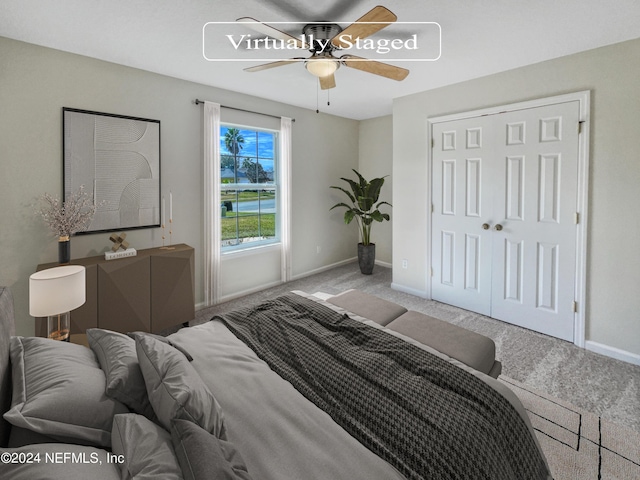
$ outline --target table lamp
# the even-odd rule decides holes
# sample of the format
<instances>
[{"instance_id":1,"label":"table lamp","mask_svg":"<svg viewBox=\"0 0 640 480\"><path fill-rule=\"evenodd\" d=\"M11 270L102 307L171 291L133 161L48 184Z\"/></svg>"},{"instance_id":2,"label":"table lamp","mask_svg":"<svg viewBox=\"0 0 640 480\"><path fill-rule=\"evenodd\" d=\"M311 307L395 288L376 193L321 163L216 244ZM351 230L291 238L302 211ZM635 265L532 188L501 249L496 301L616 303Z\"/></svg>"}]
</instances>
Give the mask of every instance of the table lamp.
<instances>
[{"instance_id":1,"label":"table lamp","mask_svg":"<svg viewBox=\"0 0 640 480\"><path fill-rule=\"evenodd\" d=\"M55 340L70 341L70 311L83 305L86 301L85 284L86 270L84 266L72 265L51 268L31 274L29 281L29 313L35 317L47 317L47 337Z\"/></svg>"}]
</instances>

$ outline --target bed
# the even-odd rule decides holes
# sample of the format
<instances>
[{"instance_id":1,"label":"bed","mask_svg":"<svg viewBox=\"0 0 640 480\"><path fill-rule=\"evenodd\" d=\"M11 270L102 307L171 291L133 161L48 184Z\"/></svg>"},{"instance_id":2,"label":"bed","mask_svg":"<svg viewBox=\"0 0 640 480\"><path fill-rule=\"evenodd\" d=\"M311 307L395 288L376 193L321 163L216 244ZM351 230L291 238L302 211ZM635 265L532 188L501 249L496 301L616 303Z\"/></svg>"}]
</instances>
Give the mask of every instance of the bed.
<instances>
[{"instance_id":1,"label":"bed","mask_svg":"<svg viewBox=\"0 0 640 480\"><path fill-rule=\"evenodd\" d=\"M182 329L165 338L139 333L128 335L95 329L86 332L91 348L43 339L13 336L13 314L10 290L0 288L0 373L2 404L0 478L24 479L209 478L268 480L304 479L351 480L434 478L547 479L552 478L523 407L513 393L497 381L415 341L302 292L294 292L213 319L205 324Z\"/></svg>"}]
</instances>

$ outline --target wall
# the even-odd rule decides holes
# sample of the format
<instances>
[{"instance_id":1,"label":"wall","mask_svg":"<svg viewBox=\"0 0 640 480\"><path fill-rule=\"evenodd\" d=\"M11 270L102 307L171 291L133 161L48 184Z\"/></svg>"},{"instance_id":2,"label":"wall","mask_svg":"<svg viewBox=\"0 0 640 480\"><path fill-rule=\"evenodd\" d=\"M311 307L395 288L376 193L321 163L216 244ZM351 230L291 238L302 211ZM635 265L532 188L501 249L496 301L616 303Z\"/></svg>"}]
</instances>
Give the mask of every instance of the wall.
<instances>
[{"instance_id":1,"label":"wall","mask_svg":"<svg viewBox=\"0 0 640 480\"><path fill-rule=\"evenodd\" d=\"M358 170L366 179L387 176L380 195L380 201L386 201L392 204L392 167L393 143L392 139L393 119L391 115L361 121L359 129L359 165ZM376 261L383 264L390 265L392 260L392 226L395 213L393 208L382 206L381 211L390 214L391 220L380 223L374 222L372 229L372 241L376 243Z\"/></svg>"},{"instance_id":2,"label":"wall","mask_svg":"<svg viewBox=\"0 0 640 480\"><path fill-rule=\"evenodd\" d=\"M430 203L423 186L430 180L427 168L427 118L584 90L591 90L590 186L587 272L586 339L593 344L602 344L610 353L619 349L621 354L640 363L640 297L637 293L640 282L640 258L636 242L640 235L640 217L635 210L640 201L640 123L637 118L640 113L640 39L637 39L417 94L394 100L393 112L393 184L394 188L393 281L395 286L428 297L426 268L427 248L426 208ZM408 269L401 268L401 259L408 259Z\"/></svg>"},{"instance_id":3,"label":"wall","mask_svg":"<svg viewBox=\"0 0 640 480\"><path fill-rule=\"evenodd\" d=\"M355 237L329 209L333 203L328 186L358 165L358 122L266 100L41 47L0 37L0 284L10 286L15 296L17 334L33 335L33 321L28 312L28 278L38 264L57 260L57 243L40 219L33 214L33 202L45 192L60 196L62 189L62 106L161 120L161 138L162 192L173 191L173 243L189 243L196 251L196 303L203 303L203 226L202 107L194 104L196 97L236 107L295 118L293 130L293 158L292 267L294 276L301 276L354 257L353 244ZM100 254L110 248L109 234L74 236L71 242L72 258ZM131 246L139 249L162 245L160 228L127 231ZM236 274L245 270L236 268L232 286L239 291L255 288L250 275L244 280ZM277 263L267 256L266 265Z\"/></svg>"}]
</instances>

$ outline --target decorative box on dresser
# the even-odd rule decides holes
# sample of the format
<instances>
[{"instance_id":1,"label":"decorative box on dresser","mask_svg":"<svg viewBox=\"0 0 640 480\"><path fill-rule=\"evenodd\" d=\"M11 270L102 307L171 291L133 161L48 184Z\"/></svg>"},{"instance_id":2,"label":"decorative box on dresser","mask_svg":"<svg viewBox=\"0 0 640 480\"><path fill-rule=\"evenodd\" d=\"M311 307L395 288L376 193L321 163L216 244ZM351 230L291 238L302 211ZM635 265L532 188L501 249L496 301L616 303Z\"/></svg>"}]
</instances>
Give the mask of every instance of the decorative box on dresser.
<instances>
[{"instance_id":1,"label":"decorative box on dresser","mask_svg":"<svg viewBox=\"0 0 640 480\"><path fill-rule=\"evenodd\" d=\"M85 333L87 328L102 328L121 332L138 331L158 332L193 319L195 315L194 264L194 249L186 244L178 244L169 248L156 248L137 250L137 256L106 260L103 255L71 260L72 264L82 265L86 267L86 303L79 308L71 312L71 335ZM46 319L36 319L36 336L46 336ZM56 263L38 265L37 271L58 266Z\"/></svg>"}]
</instances>

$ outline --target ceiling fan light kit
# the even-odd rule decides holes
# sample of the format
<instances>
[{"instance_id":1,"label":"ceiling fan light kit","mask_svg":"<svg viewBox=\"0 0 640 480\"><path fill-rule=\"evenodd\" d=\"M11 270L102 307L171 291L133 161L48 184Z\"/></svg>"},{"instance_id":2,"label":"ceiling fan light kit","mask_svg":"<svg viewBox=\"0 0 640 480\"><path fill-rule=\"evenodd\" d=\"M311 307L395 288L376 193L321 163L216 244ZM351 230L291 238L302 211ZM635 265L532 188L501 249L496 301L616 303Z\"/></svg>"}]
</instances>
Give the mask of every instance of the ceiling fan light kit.
<instances>
[{"instance_id":1,"label":"ceiling fan light kit","mask_svg":"<svg viewBox=\"0 0 640 480\"><path fill-rule=\"evenodd\" d=\"M344 29L337 24L326 22L306 24L303 28L301 37L295 37L249 17L244 17L237 20L256 31L289 44L294 44L299 48L308 49L313 55L308 58L292 58L246 68L245 71L254 72L304 61L305 68L313 75L319 78L320 87L324 90L334 88L336 84L334 74L341 65L381 76L398 81L403 80L408 75L409 70L385 63L349 54L338 57L333 56L334 51L351 48L355 45L359 45L363 39L381 30L397 20L397 16L383 6L376 6L355 22ZM391 42L384 40L385 46Z\"/></svg>"},{"instance_id":2,"label":"ceiling fan light kit","mask_svg":"<svg viewBox=\"0 0 640 480\"><path fill-rule=\"evenodd\" d=\"M339 64L337 60L330 57L329 58L323 57L312 57L305 62L305 66L308 71L315 76L321 78L329 76L334 74L337 69L339 68Z\"/></svg>"}]
</instances>

